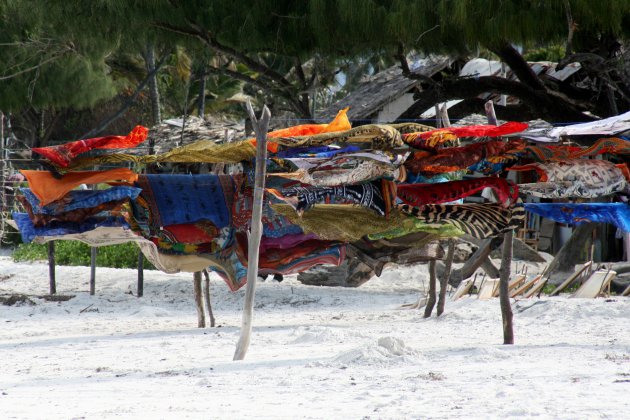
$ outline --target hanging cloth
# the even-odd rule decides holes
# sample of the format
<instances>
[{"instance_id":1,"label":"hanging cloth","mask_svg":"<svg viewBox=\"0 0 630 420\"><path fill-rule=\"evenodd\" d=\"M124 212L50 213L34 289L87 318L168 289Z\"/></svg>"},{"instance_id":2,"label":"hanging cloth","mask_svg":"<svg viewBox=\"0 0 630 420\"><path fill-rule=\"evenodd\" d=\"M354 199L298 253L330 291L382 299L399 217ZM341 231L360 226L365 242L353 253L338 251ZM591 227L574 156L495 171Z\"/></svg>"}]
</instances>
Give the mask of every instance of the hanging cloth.
<instances>
[{"instance_id":1,"label":"hanging cloth","mask_svg":"<svg viewBox=\"0 0 630 420\"><path fill-rule=\"evenodd\" d=\"M530 129L520 134L521 137L540 142L558 142L562 136L591 135L611 135L630 130L630 111L626 113L601 120L590 122L570 125L559 127L539 129Z\"/></svg>"},{"instance_id":2,"label":"hanging cloth","mask_svg":"<svg viewBox=\"0 0 630 420\"><path fill-rule=\"evenodd\" d=\"M483 190L485 188L490 188L497 193L500 203L505 207L515 203L518 197L518 187L514 184L502 178L492 177L487 177L468 180L462 180L446 182L438 184L401 184L397 185L397 196L405 203L414 206L421 206L427 204L439 204L454 201L458 199L466 197Z\"/></svg>"},{"instance_id":3,"label":"hanging cloth","mask_svg":"<svg viewBox=\"0 0 630 420\"><path fill-rule=\"evenodd\" d=\"M560 223L564 223L574 225L590 222L596 222L609 223L614 225L625 232L630 232L630 206L624 203L525 203L525 210L553 220Z\"/></svg>"},{"instance_id":4,"label":"hanging cloth","mask_svg":"<svg viewBox=\"0 0 630 420\"><path fill-rule=\"evenodd\" d=\"M498 137L522 132L528 128L528 124L517 122L508 122L499 126L491 125L478 125L458 127L450 127L437 129L430 131L410 134L403 137L403 141L412 147L423 148L427 147L434 148L445 142L464 137Z\"/></svg>"},{"instance_id":5,"label":"hanging cloth","mask_svg":"<svg viewBox=\"0 0 630 420\"><path fill-rule=\"evenodd\" d=\"M39 154L46 158L53 163L61 167L67 167L74 158L80 154L96 149L114 149L131 148L136 146L146 140L148 133L148 128L141 126L137 126L126 136L108 136L75 141L60 145L37 148L31 148L32 152Z\"/></svg>"},{"instance_id":6,"label":"hanging cloth","mask_svg":"<svg viewBox=\"0 0 630 420\"><path fill-rule=\"evenodd\" d=\"M49 171L20 170L28 181L30 189L40 201L40 206L45 206L63 197L72 190L82 184L95 184L107 182L123 181L132 182L136 181L138 175L129 169L125 168L116 168L111 170L101 171L91 171L67 173L60 179L55 178Z\"/></svg>"}]
</instances>

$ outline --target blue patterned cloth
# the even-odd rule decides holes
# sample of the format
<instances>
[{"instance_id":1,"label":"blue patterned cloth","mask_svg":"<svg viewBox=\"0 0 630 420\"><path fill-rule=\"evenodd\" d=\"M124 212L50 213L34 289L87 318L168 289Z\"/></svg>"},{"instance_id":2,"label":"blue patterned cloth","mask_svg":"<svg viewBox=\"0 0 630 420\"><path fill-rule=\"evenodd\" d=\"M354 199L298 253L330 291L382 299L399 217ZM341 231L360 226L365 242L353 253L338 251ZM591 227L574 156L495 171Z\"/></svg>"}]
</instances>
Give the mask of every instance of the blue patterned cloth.
<instances>
[{"instance_id":1,"label":"blue patterned cloth","mask_svg":"<svg viewBox=\"0 0 630 420\"><path fill-rule=\"evenodd\" d=\"M128 230L129 226L122 217L97 217L89 218L80 223L64 222L52 222L48 225L43 227L35 227L27 214L14 212L12 213L13 219L16 223L24 243L32 242L37 236L61 236L69 234L75 234L89 231L101 226L114 227L122 227Z\"/></svg>"},{"instance_id":2,"label":"blue patterned cloth","mask_svg":"<svg viewBox=\"0 0 630 420\"><path fill-rule=\"evenodd\" d=\"M20 191L31 205L33 214L56 215L78 209L95 207L104 203L121 200L126 198L135 199L140 193L142 189L128 186L118 186L103 190L75 190L71 191L61 199L44 206L40 206L40 201L29 188L20 188Z\"/></svg>"},{"instance_id":3,"label":"blue patterned cloth","mask_svg":"<svg viewBox=\"0 0 630 420\"><path fill-rule=\"evenodd\" d=\"M356 152L361 150L359 146L353 145L341 148L336 148L328 146L305 147L299 148L294 148L278 152L273 156L280 158L305 158L309 157L318 158L329 158L341 153L345 153Z\"/></svg>"},{"instance_id":4,"label":"blue patterned cloth","mask_svg":"<svg viewBox=\"0 0 630 420\"><path fill-rule=\"evenodd\" d=\"M526 210L557 222L575 225L591 222L600 222L613 224L620 229L626 232L630 232L630 206L624 203L525 203L524 206Z\"/></svg>"}]
</instances>

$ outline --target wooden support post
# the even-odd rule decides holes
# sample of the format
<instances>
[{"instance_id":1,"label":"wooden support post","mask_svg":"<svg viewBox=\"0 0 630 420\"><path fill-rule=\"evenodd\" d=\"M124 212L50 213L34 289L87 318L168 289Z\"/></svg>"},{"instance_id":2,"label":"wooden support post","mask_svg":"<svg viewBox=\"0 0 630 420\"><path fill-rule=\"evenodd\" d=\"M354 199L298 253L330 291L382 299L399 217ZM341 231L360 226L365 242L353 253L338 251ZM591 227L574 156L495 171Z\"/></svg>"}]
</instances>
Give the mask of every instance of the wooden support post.
<instances>
[{"instance_id":1,"label":"wooden support post","mask_svg":"<svg viewBox=\"0 0 630 420\"><path fill-rule=\"evenodd\" d=\"M448 249L446 259L446 267L442 277L440 280L440 290L438 303L437 308L437 316L439 316L444 312L446 297L446 291L450 277L452 269L452 265L454 257L455 244L455 240L451 238L448 241Z\"/></svg>"},{"instance_id":2,"label":"wooden support post","mask_svg":"<svg viewBox=\"0 0 630 420\"><path fill-rule=\"evenodd\" d=\"M439 103L436 103L434 106L436 122L436 128L441 128L442 126L442 122L440 116L440 107Z\"/></svg>"},{"instance_id":3,"label":"wooden support post","mask_svg":"<svg viewBox=\"0 0 630 420\"><path fill-rule=\"evenodd\" d=\"M501 311L503 323L503 328L504 344L514 344L513 321L513 313L511 307L509 293L509 282L511 270L511 266L513 247L513 231L511 230L504 234L504 239L500 272L499 294Z\"/></svg>"},{"instance_id":4,"label":"wooden support post","mask_svg":"<svg viewBox=\"0 0 630 420\"><path fill-rule=\"evenodd\" d=\"M137 281L137 297L143 297L144 275L143 267L144 263L144 256L141 251L142 250L138 250L138 254Z\"/></svg>"},{"instance_id":5,"label":"wooden support post","mask_svg":"<svg viewBox=\"0 0 630 420\"><path fill-rule=\"evenodd\" d=\"M94 295L95 293L95 282L96 264L97 248L95 247L91 247L91 259L90 280L90 295Z\"/></svg>"},{"instance_id":6,"label":"wooden support post","mask_svg":"<svg viewBox=\"0 0 630 420\"><path fill-rule=\"evenodd\" d=\"M49 293L52 295L56 294L56 290L55 267L55 245L54 241L49 241L47 245L48 256L49 272Z\"/></svg>"},{"instance_id":7,"label":"wooden support post","mask_svg":"<svg viewBox=\"0 0 630 420\"><path fill-rule=\"evenodd\" d=\"M200 270L193 273L194 298L197 311L198 323L198 328L205 328L206 325L205 320L205 315L202 298L201 274Z\"/></svg>"},{"instance_id":8,"label":"wooden support post","mask_svg":"<svg viewBox=\"0 0 630 420\"><path fill-rule=\"evenodd\" d=\"M498 125L498 122L492 100L488 100L484 105L485 110L489 126L490 125Z\"/></svg>"},{"instance_id":9,"label":"wooden support post","mask_svg":"<svg viewBox=\"0 0 630 420\"><path fill-rule=\"evenodd\" d=\"M262 232L262 226L261 221L266 171L267 141L267 132L271 114L268 108L264 105L261 116L260 121L257 120L251 104L247 102L247 109L255 131L257 144L254 193L253 195L251 229L248 240L248 262L247 279L241 332L233 360L243 360L250 344L252 328L253 308L258 269L259 248Z\"/></svg>"},{"instance_id":10,"label":"wooden support post","mask_svg":"<svg viewBox=\"0 0 630 420\"><path fill-rule=\"evenodd\" d=\"M445 102L440 108L440 118L442 126L443 127L450 127L451 125L450 120L448 114L447 103Z\"/></svg>"},{"instance_id":11,"label":"wooden support post","mask_svg":"<svg viewBox=\"0 0 630 420\"><path fill-rule=\"evenodd\" d=\"M429 260L429 285L428 298L424 314L424 318L430 317L434 306L436 302L436 284L437 280L436 267L436 259Z\"/></svg>"},{"instance_id":12,"label":"wooden support post","mask_svg":"<svg viewBox=\"0 0 630 420\"><path fill-rule=\"evenodd\" d=\"M204 268L203 273L205 277L204 298L205 304L210 320L210 327L215 327L215 319L212 308L211 304L210 287L210 280L208 271Z\"/></svg>"}]
</instances>

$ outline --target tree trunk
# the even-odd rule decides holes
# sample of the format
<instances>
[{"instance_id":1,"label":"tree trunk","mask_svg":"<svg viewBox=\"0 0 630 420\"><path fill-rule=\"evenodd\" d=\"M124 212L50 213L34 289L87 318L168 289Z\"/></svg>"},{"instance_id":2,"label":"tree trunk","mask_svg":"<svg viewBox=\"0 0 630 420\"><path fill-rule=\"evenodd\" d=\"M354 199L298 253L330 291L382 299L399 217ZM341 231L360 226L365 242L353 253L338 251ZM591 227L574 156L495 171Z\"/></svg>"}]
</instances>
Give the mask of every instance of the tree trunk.
<instances>
[{"instance_id":1,"label":"tree trunk","mask_svg":"<svg viewBox=\"0 0 630 420\"><path fill-rule=\"evenodd\" d=\"M592 234L597 226L597 223L585 223L576 227L571 237L562 247L558 252L553 260L549 264L543 274L549 277L556 272L572 272L576 264L585 258L583 257L587 251L588 247L591 243Z\"/></svg>"},{"instance_id":2,"label":"tree trunk","mask_svg":"<svg viewBox=\"0 0 630 420\"><path fill-rule=\"evenodd\" d=\"M513 231L511 230L504 234L504 238L501 264L499 289L500 303L503 325L504 344L514 344L513 322L513 313L511 307L509 295L509 281L511 272L512 252L512 247Z\"/></svg>"},{"instance_id":3,"label":"tree trunk","mask_svg":"<svg viewBox=\"0 0 630 420\"><path fill-rule=\"evenodd\" d=\"M146 46L146 50L144 55L146 70L151 75L149 78L149 94L151 102L152 125L156 125L161 122L160 97L155 68L156 67L155 60L155 49L153 43L148 43Z\"/></svg>"},{"instance_id":4,"label":"tree trunk","mask_svg":"<svg viewBox=\"0 0 630 420\"><path fill-rule=\"evenodd\" d=\"M216 321L213 312L211 304L210 287L210 280L208 271L204 268L203 273L205 277L204 296L207 312L208 310L208 315L210 319L210 327L215 327Z\"/></svg>"},{"instance_id":5,"label":"tree trunk","mask_svg":"<svg viewBox=\"0 0 630 420\"><path fill-rule=\"evenodd\" d=\"M206 324L205 319L205 315L203 305L202 287L201 280L202 282L201 272L198 271L193 273L193 279L194 299L197 312L198 322L198 328L205 328Z\"/></svg>"},{"instance_id":6,"label":"tree trunk","mask_svg":"<svg viewBox=\"0 0 630 420\"><path fill-rule=\"evenodd\" d=\"M247 106L249 115L256 133L257 150L255 172L255 182L252 204L252 213L251 228L248 240L248 258L247 279L242 324L240 336L233 359L238 360L243 360L249 347L251 336L255 289L257 280L259 253L259 248L262 232L262 225L261 220L266 171L267 141L267 132L271 115L269 109L264 105L260 120L256 119L251 103L247 102Z\"/></svg>"},{"instance_id":7,"label":"tree trunk","mask_svg":"<svg viewBox=\"0 0 630 420\"><path fill-rule=\"evenodd\" d=\"M202 66L200 74L200 83L198 97L198 115L200 118L204 118L205 114L206 96L207 74L204 66Z\"/></svg>"}]
</instances>

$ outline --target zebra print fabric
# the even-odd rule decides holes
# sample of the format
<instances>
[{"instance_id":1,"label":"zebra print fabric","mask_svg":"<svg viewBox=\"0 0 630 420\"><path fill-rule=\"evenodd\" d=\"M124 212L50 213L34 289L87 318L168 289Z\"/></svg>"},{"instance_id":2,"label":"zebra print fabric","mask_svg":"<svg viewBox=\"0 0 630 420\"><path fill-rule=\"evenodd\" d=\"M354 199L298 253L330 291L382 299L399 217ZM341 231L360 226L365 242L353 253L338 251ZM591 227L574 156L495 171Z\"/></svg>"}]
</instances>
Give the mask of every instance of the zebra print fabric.
<instances>
[{"instance_id":1,"label":"zebra print fabric","mask_svg":"<svg viewBox=\"0 0 630 420\"><path fill-rule=\"evenodd\" d=\"M510 208L505 208L498 204L479 204L475 203L456 205L427 205L420 207L416 207L408 205L399 205L398 209L404 213L415 217L428 224L439 224L446 223L454 225L465 233L480 239L484 239L498 235L512 229L517 229L521 227L525 218L525 212L520 199L518 204Z\"/></svg>"}]
</instances>

